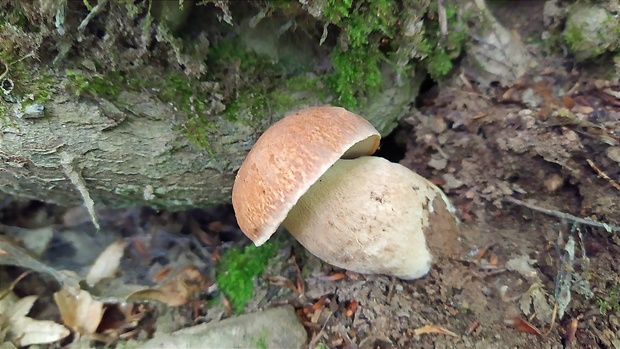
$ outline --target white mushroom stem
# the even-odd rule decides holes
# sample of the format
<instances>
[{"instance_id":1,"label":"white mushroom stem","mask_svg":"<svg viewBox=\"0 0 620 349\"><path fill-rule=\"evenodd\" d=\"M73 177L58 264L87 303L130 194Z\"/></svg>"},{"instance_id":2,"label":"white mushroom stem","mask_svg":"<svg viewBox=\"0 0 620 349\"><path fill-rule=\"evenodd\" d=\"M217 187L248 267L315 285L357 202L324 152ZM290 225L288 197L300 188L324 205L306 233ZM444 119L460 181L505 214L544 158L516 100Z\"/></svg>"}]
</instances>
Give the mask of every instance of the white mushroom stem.
<instances>
[{"instance_id":1,"label":"white mushroom stem","mask_svg":"<svg viewBox=\"0 0 620 349\"><path fill-rule=\"evenodd\" d=\"M430 182L403 166L377 157L361 157L353 160L338 160L301 198L289 213L284 222L285 227L312 253L330 264L360 273L375 273L392 275L404 279L413 279L421 277L428 273L432 262L436 257L453 254L457 249L457 222L450 204L440 190Z\"/></svg>"}]
</instances>

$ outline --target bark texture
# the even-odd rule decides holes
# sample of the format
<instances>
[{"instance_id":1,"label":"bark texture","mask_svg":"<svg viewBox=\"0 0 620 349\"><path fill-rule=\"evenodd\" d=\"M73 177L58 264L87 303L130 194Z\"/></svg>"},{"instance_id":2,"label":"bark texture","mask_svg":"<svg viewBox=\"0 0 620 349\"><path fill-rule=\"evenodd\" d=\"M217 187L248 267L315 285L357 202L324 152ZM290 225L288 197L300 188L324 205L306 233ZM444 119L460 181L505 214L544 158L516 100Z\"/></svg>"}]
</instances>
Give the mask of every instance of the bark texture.
<instances>
[{"instance_id":1,"label":"bark texture","mask_svg":"<svg viewBox=\"0 0 620 349\"><path fill-rule=\"evenodd\" d=\"M0 146L0 186L9 194L34 198L66 205L81 202L82 198L63 163L63 159L69 158L69 166L81 175L92 198L98 203L117 205L143 203L157 207L176 208L224 202L229 199L235 169L239 166L254 140L255 130L224 122L218 126L213 136L217 141L213 143L213 156L193 145L177 129L172 108L146 93L126 93L120 94L119 99L128 106L120 109L110 102L69 98L63 102L62 95L46 105L48 113L43 119L13 119L11 123L3 128Z\"/></svg>"},{"instance_id":2,"label":"bark texture","mask_svg":"<svg viewBox=\"0 0 620 349\"><path fill-rule=\"evenodd\" d=\"M328 1L305 2L183 2L150 2L100 1L90 9L86 3L49 0L14 2L0 0L0 63L8 65L0 79L4 101L0 101L0 190L6 193L66 205L92 201L113 206L144 204L159 208L176 209L228 202L236 170L262 131L290 111L309 106L329 104L343 106L367 118L384 136L393 130L415 100L420 85L425 76L425 67L409 63L435 53L416 50L418 44L437 49L446 64L460 50L440 47L438 25L432 30L422 28L428 7L417 2L361 1L355 9L345 2L337 6Z\"/></svg>"}]
</instances>

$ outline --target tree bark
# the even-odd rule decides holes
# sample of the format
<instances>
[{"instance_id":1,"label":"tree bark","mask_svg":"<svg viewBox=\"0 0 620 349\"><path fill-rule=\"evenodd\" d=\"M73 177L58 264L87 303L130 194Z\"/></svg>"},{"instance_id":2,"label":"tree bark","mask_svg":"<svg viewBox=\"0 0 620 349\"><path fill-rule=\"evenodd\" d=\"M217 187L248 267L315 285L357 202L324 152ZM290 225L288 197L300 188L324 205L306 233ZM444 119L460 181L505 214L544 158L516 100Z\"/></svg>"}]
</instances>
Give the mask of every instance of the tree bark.
<instances>
[{"instance_id":1,"label":"tree bark","mask_svg":"<svg viewBox=\"0 0 620 349\"><path fill-rule=\"evenodd\" d=\"M232 13L223 1L201 11L210 19L195 18L193 23L189 11L178 9L177 2L153 2L153 9L147 3L101 2L89 10L80 2L47 2L42 8L28 2L10 3L0 0L0 16L7 19L0 24L0 46L12 48L0 53L0 63L7 63L9 70L2 78L4 101L0 101L0 190L11 195L67 205L91 201L112 206L145 205L172 210L228 202L236 171L262 131L287 113L303 107L328 104L341 105L332 92L326 92L321 75L334 70L328 59L337 46L346 53L345 31L330 32L325 43L326 30L335 26L319 18L324 8L314 8L318 14L310 15L304 1L276 10L259 2L246 6L231 2ZM384 57L380 59L382 87L365 97L353 111L365 117L384 135L392 131L414 101L424 75L404 66L413 55L412 50L394 52L399 68ZM121 71L151 81L151 86L114 86L113 96L85 90L90 78L97 77L106 84L107 74ZM25 88L19 91L19 85L42 74L53 90L42 104L45 114L29 113L25 109L39 106ZM165 89L168 99L174 99L177 86L167 87L169 71L193 81L187 99L201 102L185 109L160 96ZM202 131L209 144L207 149L195 145L181 129L199 113L210 125ZM213 57L228 57L223 45L230 37L235 38L235 45L244 45L250 65L237 58L214 63ZM375 29L367 42L375 54L383 55L376 46L383 34ZM313 88L289 86L292 76L303 83L306 76L317 81ZM264 60L278 63L280 67L263 74ZM234 103L238 118L226 115ZM354 67L364 74L363 61ZM195 86L203 86L205 91L190 91ZM364 10L371 11L373 3L369 1ZM390 12L396 17L399 11L395 6ZM369 11L366 18L374 21L374 15ZM333 21L344 24L345 16ZM286 97L281 104L274 96ZM201 110L193 110L195 105L206 106ZM197 9L190 0L185 6ZM385 18L397 24L397 18ZM260 99L261 107L252 104Z\"/></svg>"},{"instance_id":2,"label":"tree bark","mask_svg":"<svg viewBox=\"0 0 620 349\"><path fill-rule=\"evenodd\" d=\"M0 147L0 185L6 193L38 199L65 205L81 202L83 198L75 184L70 179L70 171L63 164L63 159L69 159L69 167L81 175L94 202L118 206L125 204L146 204L156 207L177 208L225 202L229 199L234 174L255 139L255 130L223 123L216 128L213 156L192 144L178 131L172 108L146 93L123 92L116 102L128 106L120 109L109 101L77 100L64 92L46 105L47 116L36 119L12 119L9 125L3 126Z\"/></svg>"}]
</instances>

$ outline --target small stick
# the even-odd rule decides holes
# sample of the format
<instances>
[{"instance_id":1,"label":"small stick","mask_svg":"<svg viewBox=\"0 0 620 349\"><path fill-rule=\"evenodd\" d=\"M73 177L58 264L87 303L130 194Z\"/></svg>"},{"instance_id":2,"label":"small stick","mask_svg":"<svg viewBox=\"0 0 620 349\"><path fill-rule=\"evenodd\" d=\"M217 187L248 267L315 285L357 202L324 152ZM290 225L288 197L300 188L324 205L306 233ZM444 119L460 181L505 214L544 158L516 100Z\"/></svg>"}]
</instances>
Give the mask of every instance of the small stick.
<instances>
[{"instance_id":1,"label":"small stick","mask_svg":"<svg viewBox=\"0 0 620 349\"><path fill-rule=\"evenodd\" d=\"M3 63L5 69L3 73L1 74L0 75L0 81L6 77L9 71L8 63L4 62Z\"/></svg>"},{"instance_id":2,"label":"small stick","mask_svg":"<svg viewBox=\"0 0 620 349\"><path fill-rule=\"evenodd\" d=\"M602 178L607 180L614 188L620 191L620 184L619 184L609 177L606 173L599 169L593 161L589 159L586 159L587 163L597 172L598 176Z\"/></svg>"},{"instance_id":3,"label":"small stick","mask_svg":"<svg viewBox=\"0 0 620 349\"><path fill-rule=\"evenodd\" d=\"M104 7L105 7L109 0L100 0L97 5L93 7L89 14L86 17L80 24L78 27L78 31L81 32L85 29L88 24L99 12L103 11Z\"/></svg>"},{"instance_id":4,"label":"small stick","mask_svg":"<svg viewBox=\"0 0 620 349\"><path fill-rule=\"evenodd\" d=\"M620 232L620 226L611 225L606 223L600 222L587 218L582 218L574 216L570 214L559 211L542 208L532 204L527 203L509 196L508 196L503 198L504 200L511 203L529 208L530 209L552 216L562 219L569 220L577 223L596 227L605 229L608 232Z\"/></svg>"}]
</instances>

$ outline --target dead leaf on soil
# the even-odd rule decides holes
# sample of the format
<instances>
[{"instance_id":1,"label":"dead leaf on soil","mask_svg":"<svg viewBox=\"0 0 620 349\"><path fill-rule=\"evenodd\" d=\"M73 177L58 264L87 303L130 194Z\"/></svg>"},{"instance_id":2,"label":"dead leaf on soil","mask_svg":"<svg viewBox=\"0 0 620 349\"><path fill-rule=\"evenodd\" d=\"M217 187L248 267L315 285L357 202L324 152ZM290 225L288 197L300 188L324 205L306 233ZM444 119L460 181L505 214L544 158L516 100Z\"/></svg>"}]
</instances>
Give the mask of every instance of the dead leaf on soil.
<instances>
[{"instance_id":1,"label":"dead leaf on soil","mask_svg":"<svg viewBox=\"0 0 620 349\"><path fill-rule=\"evenodd\" d=\"M458 337L458 335L457 334L446 329L435 325L425 325L424 327L418 328L414 330L415 335L419 336L419 335L423 334L434 333L446 335L454 337Z\"/></svg>"},{"instance_id":2,"label":"dead leaf on soil","mask_svg":"<svg viewBox=\"0 0 620 349\"><path fill-rule=\"evenodd\" d=\"M348 317L352 317L355 313L357 310L359 304L357 300L352 300L348 305L346 311L346 316Z\"/></svg>"},{"instance_id":3,"label":"dead leaf on soil","mask_svg":"<svg viewBox=\"0 0 620 349\"><path fill-rule=\"evenodd\" d=\"M518 331L535 335L543 338L543 333L527 321L519 317L510 317L512 318L505 319L504 322L507 326L514 328Z\"/></svg>"},{"instance_id":4,"label":"dead leaf on soil","mask_svg":"<svg viewBox=\"0 0 620 349\"><path fill-rule=\"evenodd\" d=\"M294 292L297 293L301 295L302 294L295 284L294 285L293 281L287 278L282 276L276 275L277 276L272 276L268 277L268 280L270 284L281 286L288 288Z\"/></svg>"},{"instance_id":5,"label":"dead leaf on soil","mask_svg":"<svg viewBox=\"0 0 620 349\"><path fill-rule=\"evenodd\" d=\"M93 299L87 291L81 290L70 290L64 288L54 294L54 299L59 309L63 323L78 333L83 335L87 335L95 333L101 321L104 312L103 303Z\"/></svg>"},{"instance_id":6,"label":"dead leaf on soil","mask_svg":"<svg viewBox=\"0 0 620 349\"><path fill-rule=\"evenodd\" d=\"M572 347L575 341L576 337L576 333L578 325L578 318L573 318L569 324L565 337L566 347Z\"/></svg>"},{"instance_id":7,"label":"dead leaf on soil","mask_svg":"<svg viewBox=\"0 0 620 349\"><path fill-rule=\"evenodd\" d=\"M521 256L507 261L505 266L508 270L512 271L516 271L529 281L536 282L541 281L536 271L537 270L531 267L538 261L530 258L526 254Z\"/></svg>"},{"instance_id":8,"label":"dead leaf on soil","mask_svg":"<svg viewBox=\"0 0 620 349\"><path fill-rule=\"evenodd\" d=\"M180 306L185 304L191 300L196 298L206 284L206 281L198 269L192 265L188 265L180 270L169 274L161 286L154 289L150 289L140 290L131 294L127 299L129 301L154 300L162 302L170 306Z\"/></svg>"},{"instance_id":9,"label":"dead leaf on soil","mask_svg":"<svg viewBox=\"0 0 620 349\"><path fill-rule=\"evenodd\" d=\"M575 252L575 243L573 237L569 236L564 248L564 253L561 258L562 264L558 270L556 277L555 293L555 297L558 304L558 308L559 320L563 317L566 309L570 303L571 299L571 289L574 279L574 270L573 268Z\"/></svg>"},{"instance_id":10,"label":"dead leaf on soil","mask_svg":"<svg viewBox=\"0 0 620 349\"><path fill-rule=\"evenodd\" d=\"M482 85L489 86L491 81L498 81L505 86L525 73L531 66L533 60L522 41L498 22L493 16L486 6L484 1L480 0L476 0L475 3L488 21L489 25L484 26L476 36L476 40L471 40L468 52L468 57L477 64L478 69L480 70L479 75L475 77Z\"/></svg>"},{"instance_id":11,"label":"dead leaf on soil","mask_svg":"<svg viewBox=\"0 0 620 349\"><path fill-rule=\"evenodd\" d=\"M529 317L531 313L540 320L547 323L551 323L553 315L553 310L543 286L541 283L533 283L530 287L522 296L519 303L519 306L524 315Z\"/></svg>"},{"instance_id":12,"label":"dead leaf on soil","mask_svg":"<svg viewBox=\"0 0 620 349\"><path fill-rule=\"evenodd\" d=\"M71 286L78 285L79 280L67 274L48 266L40 261L28 251L18 246L14 243L0 236L0 265L10 265L17 266L29 269L52 276L55 279L62 285L69 285Z\"/></svg>"},{"instance_id":13,"label":"dead leaf on soil","mask_svg":"<svg viewBox=\"0 0 620 349\"><path fill-rule=\"evenodd\" d=\"M346 274L344 273L333 273L333 274L321 276L318 277L319 280L324 281L334 281L341 280L346 278Z\"/></svg>"},{"instance_id":14,"label":"dead leaf on soil","mask_svg":"<svg viewBox=\"0 0 620 349\"><path fill-rule=\"evenodd\" d=\"M8 338L17 346L27 346L35 344L44 344L56 342L68 336L71 332L65 327L52 321L37 320L26 316L29 312L38 296L28 296L19 300L7 309L4 313L0 315L0 332L6 331Z\"/></svg>"},{"instance_id":15,"label":"dead leaf on soil","mask_svg":"<svg viewBox=\"0 0 620 349\"><path fill-rule=\"evenodd\" d=\"M86 282L91 288L103 279L113 277L116 273L121 261L122 256L123 257L126 244L124 240L120 239L109 245L99 256L89 271L86 277Z\"/></svg>"}]
</instances>

